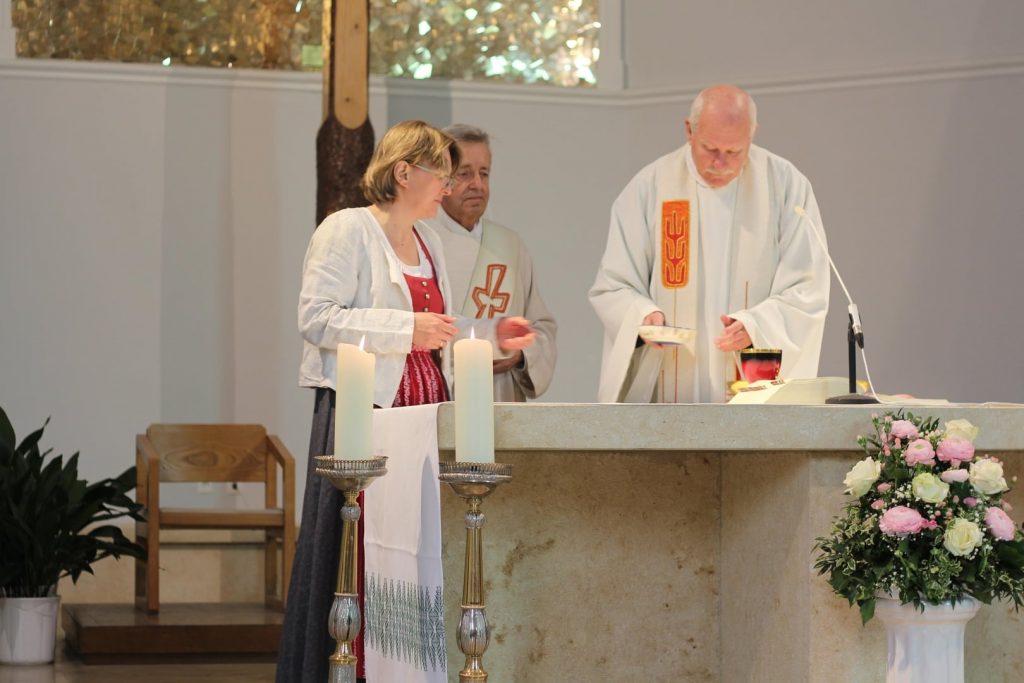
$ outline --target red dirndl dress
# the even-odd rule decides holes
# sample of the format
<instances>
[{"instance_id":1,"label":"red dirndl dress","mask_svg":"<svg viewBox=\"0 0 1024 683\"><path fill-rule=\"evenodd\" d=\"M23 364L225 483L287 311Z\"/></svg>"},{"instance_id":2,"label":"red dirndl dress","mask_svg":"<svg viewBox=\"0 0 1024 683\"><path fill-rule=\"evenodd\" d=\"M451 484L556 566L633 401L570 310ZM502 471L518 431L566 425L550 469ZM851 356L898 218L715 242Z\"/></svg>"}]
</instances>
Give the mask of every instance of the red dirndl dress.
<instances>
[{"instance_id":1,"label":"red dirndl dress","mask_svg":"<svg viewBox=\"0 0 1024 683\"><path fill-rule=\"evenodd\" d=\"M439 353L425 348L413 346L407 358L400 384L392 407L398 407L431 404L449 400L446 382L441 371ZM438 283L437 272L432 257L417 233L416 236L433 271L430 279L404 274L410 292L414 312L430 312L443 314L445 310L444 301Z\"/></svg>"},{"instance_id":2,"label":"red dirndl dress","mask_svg":"<svg viewBox=\"0 0 1024 683\"><path fill-rule=\"evenodd\" d=\"M406 357L406 368L402 371L397 393L390 408L400 408L404 405L424 405L428 403L437 403L449 399L447 385L441 372L440 359L440 352L417 346ZM437 270L426 246L417 234L416 239L420 240L420 244L433 272L430 278L420 278L416 275L406 275L406 281L413 299L413 311L418 312L444 313L444 299L441 295L441 289L437 284Z\"/></svg>"}]
</instances>

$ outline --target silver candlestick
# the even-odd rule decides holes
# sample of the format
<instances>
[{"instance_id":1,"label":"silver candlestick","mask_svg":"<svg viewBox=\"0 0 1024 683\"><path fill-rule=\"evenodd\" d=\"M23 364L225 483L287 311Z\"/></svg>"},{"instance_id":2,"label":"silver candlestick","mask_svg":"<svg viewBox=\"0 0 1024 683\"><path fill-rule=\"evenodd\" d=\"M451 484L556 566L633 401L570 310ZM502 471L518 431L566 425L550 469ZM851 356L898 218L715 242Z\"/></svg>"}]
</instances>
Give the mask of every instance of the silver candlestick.
<instances>
[{"instance_id":1,"label":"silver candlestick","mask_svg":"<svg viewBox=\"0 0 1024 683\"><path fill-rule=\"evenodd\" d=\"M491 638L486 617L483 587L482 532L485 519L481 507L482 499L488 496L501 484L511 480L512 464L463 462L441 462L439 466L439 479L449 484L457 495L467 500L469 508L465 515L466 541L463 590L460 619L457 634L457 642L460 650L466 657L465 666L459 675L460 683L471 681L487 681L488 675L483 667L482 658Z\"/></svg>"},{"instance_id":2,"label":"silver candlestick","mask_svg":"<svg viewBox=\"0 0 1024 683\"><path fill-rule=\"evenodd\" d=\"M330 657L329 683L355 683L357 659L352 645L361 628L361 612L359 603L357 582L359 549L357 535L358 523L361 513L357 498L359 493L364 490L377 478L387 473L385 456L375 456L365 460L339 459L329 455L315 457L317 474L330 480L333 486L343 493L345 501L341 511L342 523L342 536L336 590L329 618L329 633L336 642L336 650Z\"/></svg>"}]
</instances>

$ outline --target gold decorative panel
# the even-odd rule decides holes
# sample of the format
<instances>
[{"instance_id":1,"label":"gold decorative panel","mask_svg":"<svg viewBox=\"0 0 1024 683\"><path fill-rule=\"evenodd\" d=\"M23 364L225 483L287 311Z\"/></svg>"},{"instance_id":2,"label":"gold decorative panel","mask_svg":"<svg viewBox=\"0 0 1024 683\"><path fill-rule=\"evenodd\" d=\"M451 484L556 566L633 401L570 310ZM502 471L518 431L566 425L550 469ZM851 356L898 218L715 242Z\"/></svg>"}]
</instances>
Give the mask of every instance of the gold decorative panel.
<instances>
[{"instance_id":1,"label":"gold decorative panel","mask_svg":"<svg viewBox=\"0 0 1024 683\"><path fill-rule=\"evenodd\" d=\"M292 70L320 69L323 0L13 0L13 22L17 32L18 57L133 62ZM371 0L371 72L395 77L488 80L522 83L544 82L564 86L595 84L599 33L598 0L515 2L464 0Z\"/></svg>"}]
</instances>

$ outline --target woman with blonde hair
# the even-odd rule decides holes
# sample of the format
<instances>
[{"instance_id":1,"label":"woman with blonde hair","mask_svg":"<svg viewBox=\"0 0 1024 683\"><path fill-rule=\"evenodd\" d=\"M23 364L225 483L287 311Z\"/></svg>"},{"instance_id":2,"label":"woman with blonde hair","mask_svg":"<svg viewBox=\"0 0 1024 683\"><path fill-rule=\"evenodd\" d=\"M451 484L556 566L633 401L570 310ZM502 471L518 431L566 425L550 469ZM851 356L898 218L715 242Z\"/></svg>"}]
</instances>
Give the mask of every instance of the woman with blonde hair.
<instances>
[{"instance_id":1,"label":"woman with blonde hair","mask_svg":"<svg viewBox=\"0 0 1024 683\"><path fill-rule=\"evenodd\" d=\"M441 402L449 399L450 343L458 336L460 320L449 314L452 308L441 243L433 230L417 221L433 217L454 183L451 174L458 164L458 149L451 137L421 121L403 121L387 131L377 146L361 182L369 207L343 209L327 217L315 231L305 257L297 317L304 345L299 384L316 390L302 518L277 665L277 683L327 680L328 659L334 645L326 629L339 561L341 495L330 483L314 473L313 456L333 453L336 362L336 348L339 343L360 344L376 355L374 402L377 407L396 407ZM473 321L479 336L491 337L499 354L506 355L531 345L534 335L526 319L510 317L486 321ZM356 645L362 677L361 640ZM462 333L468 334L468 319Z\"/></svg>"}]
</instances>

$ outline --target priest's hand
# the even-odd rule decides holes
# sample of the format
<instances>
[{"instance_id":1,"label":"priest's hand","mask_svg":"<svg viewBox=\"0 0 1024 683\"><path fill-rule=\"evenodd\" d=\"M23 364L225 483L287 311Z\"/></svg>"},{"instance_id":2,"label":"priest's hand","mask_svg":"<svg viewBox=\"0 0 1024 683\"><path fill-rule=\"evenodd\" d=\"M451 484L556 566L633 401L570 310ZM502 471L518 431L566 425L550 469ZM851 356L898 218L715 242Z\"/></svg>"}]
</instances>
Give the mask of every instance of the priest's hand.
<instances>
[{"instance_id":1,"label":"priest's hand","mask_svg":"<svg viewBox=\"0 0 1024 683\"><path fill-rule=\"evenodd\" d=\"M646 316L641 323L641 325L648 325L665 326L665 317L663 312L659 311L654 311Z\"/></svg>"},{"instance_id":2,"label":"priest's hand","mask_svg":"<svg viewBox=\"0 0 1024 683\"><path fill-rule=\"evenodd\" d=\"M429 312L415 312L414 317L413 346L432 350L441 348L450 342L459 331L453 324L456 318L450 316Z\"/></svg>"},{"instance_id":3,"label":"priest's hand","mask_svg":"<svg viewBox=\"0 0 1024 683\"><path fill-rule=\"evenodd\" d=\"M720 318L725 328L721 334L715 339L714 343L716 348L722 351L727 352L737 351L752 346L752 341L742 322L723 314Z\"/></svg>"},{"instance_id":4,"label":"priest's hand","mask_svg":"<svg viewBox=\"0 0 1024 683\"><path fill-rule=\"evenodd\" d=\"M510 371L521 363L523 359L523 353L521 350L517 350L510 357L502 359L497 359L493 361L493 372L495 375L505 373Z\"/></svg>"},{"instance_id":5,"label":"priest's hand","mask_svg":"<svg viewBox=\"0 0 1024 683\"><path fill-rule=\"evenodd\" d=\"M640 325L665 326L665 317L663 311L655 311L645 316ZM654 348L663 348L664 345L654 342L643 340L645 344Z\"/></svg>"},{"instance_id":6,"label":"priest's hand","mask_svg":"<svg viewBox=\"0 0 1024 683\"><path fill-rule=\"evenodd\" d=\"M534 342L535 334L528 320L517 316L501 317L497 323L496 334L499 348L505 353L510 353L514 351L519 351L530 346Z\"/></svg>"}]
</instances>

